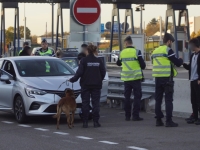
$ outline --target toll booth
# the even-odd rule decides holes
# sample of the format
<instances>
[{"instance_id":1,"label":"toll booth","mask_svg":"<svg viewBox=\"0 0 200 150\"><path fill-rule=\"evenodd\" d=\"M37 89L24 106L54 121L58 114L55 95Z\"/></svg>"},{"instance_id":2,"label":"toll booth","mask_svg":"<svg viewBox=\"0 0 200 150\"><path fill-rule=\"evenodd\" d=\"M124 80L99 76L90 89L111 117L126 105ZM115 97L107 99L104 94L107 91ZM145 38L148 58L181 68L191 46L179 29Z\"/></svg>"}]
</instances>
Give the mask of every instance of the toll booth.
<instances>
[{"instance_id":1,"label":"toll booth","mask_svg":"<svg viewBox=\"0 0 200 150\"><path fill-rule=\"evenodd\" d=\"M180 26L182 27L176 27L177 34L177 38L178 48L179 57L182 57L184 62L189 62L189 56L188 41L187 34L186 30L184 26ZM176 50L175 45L175 43L173 43L172 48L174 51Z\"/></svg>"},{"instance_id":2,"label":"toll booth","mask_svg":"<svg viewBox=\"0 0 200 150\"><path fill-rule=\"evenodd\" d=\"M133 46L137 49L141 51L141 52L144 57L145 50L144 52L145 39L145 35L143 34L133 34L131 35L122 35L122 48L125 48L124 41L124 40L127 36L131 36L133 42Z\"/></svg>"}]
</instances>

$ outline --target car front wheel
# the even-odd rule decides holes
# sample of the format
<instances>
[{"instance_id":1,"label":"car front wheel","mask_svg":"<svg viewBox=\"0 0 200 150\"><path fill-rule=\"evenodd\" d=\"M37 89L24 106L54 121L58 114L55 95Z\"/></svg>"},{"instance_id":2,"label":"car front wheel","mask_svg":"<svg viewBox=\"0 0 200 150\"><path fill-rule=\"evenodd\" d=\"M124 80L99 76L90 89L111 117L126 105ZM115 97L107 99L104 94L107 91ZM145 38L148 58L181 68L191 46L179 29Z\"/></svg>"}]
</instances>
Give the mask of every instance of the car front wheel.
<instances>
[{"instance_id":1,"label":"car front wheel","mask_svg":"<svg viewBox=\"0 0 200 150\"><path fill-rule=\"evenodd\" d=\"M15 99L14 106L14 111L15 117L18 123L24 123L28 120L26 120L27 118L25 112L24 104L22 99L21 96L19 96Z\"/></svg>"}]
</instances>

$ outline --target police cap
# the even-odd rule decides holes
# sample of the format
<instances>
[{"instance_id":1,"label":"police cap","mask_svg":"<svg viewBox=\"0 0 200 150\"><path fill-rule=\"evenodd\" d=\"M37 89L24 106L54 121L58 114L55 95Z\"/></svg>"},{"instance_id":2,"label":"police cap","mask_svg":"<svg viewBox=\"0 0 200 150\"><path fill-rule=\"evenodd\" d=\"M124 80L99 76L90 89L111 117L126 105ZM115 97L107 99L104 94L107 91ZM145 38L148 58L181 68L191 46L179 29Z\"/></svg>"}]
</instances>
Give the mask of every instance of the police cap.
<instances>
[{"instance_id":1,"label":"police cap","mask_svg":"<svg viewBox=\"0 0 200 150\"><path fill-rule=\"evenodd\" d=\"M47 43L47 41L48 40L44 39L43 38L42 43Z\"/></svg>"},{"instance_id":2,"label":"police cap","mask_svg":"<svg viewBox=\"0 0 200 150\"><path fill-rule=\"evenodd\" d=\"M29 43L28 42L24 42L23 45L24 46L29 46Z\"/></svg>"},{"instance_id":3,"label":"police cap","mask_svg":"<svg viewBox=\"0 0 200 150\"><path fill-rule=\"evenodd\" d=\"M163 40L164 43L168 43L166 42L169 41L169 40L173 42L175 41L174 37L170 34L169 33L165 33Z\"/></svg>"}]
</instances>

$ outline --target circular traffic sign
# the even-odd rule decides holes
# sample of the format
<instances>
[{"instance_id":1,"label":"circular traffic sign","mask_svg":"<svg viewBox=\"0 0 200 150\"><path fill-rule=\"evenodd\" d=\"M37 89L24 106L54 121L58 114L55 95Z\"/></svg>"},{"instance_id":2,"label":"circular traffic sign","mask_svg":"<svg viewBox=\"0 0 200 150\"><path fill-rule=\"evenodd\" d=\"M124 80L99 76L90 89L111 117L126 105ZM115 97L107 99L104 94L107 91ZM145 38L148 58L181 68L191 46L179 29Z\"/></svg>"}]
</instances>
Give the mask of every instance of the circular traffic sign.
<instances>
[{"instance_id":1,"label":"circular traffic sign","mask_svg":"<svg viewBox=\"0 0 200 150\"><path fill-rule=\"evenodd\" d=\"M73 9L73 13L74 17L76 20L78 22L83 25L90 25L97 21L99 17L101 12L100 3L96 0L77 0L74 2Z\"/></svg>"}]
</instances>

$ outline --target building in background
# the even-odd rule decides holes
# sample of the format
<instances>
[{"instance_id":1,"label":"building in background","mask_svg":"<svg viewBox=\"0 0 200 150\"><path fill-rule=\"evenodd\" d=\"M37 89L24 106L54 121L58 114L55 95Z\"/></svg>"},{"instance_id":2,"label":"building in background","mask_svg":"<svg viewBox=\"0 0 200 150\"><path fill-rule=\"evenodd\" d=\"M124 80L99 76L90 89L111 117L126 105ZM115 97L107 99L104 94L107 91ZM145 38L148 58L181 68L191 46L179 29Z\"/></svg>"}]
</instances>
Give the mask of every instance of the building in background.
<instances>
[{"instance_id":1,"label":"building in background","mask_svg":"<svg viewBox=\"0 0 200 150\"><path fill-rule=\"evenodd\" d=\"M200 16L196 17L192 16L194 17L189 17L190 30L190 34L193 32L197 33L200 29Z\"/></svg>"}]
</instances>

